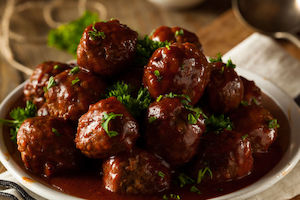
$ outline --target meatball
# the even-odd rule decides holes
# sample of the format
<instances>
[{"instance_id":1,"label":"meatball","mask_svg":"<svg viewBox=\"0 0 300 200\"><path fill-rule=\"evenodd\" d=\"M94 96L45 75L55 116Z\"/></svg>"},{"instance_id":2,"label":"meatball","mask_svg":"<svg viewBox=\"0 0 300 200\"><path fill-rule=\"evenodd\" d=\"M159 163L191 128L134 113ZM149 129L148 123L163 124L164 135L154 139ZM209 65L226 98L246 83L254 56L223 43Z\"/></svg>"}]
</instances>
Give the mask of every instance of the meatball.
<instances>
[{"instance_id":1,"label":"meatball","mask_svg":"<svg viewBox=\"0 0 300 200\"><path fill-rule=\"evenodd\" d=\"M233 131L224 131L218 134L210 132L204 137L201 144L203 144L203 148L200 152L201 154L200 159L197 160L194 171L198 173L201 172L203 173L205 168L207 167L212 171L212 176L208 173L203 175L203 181L221 182L228 181L241 178L251 173L253 165L253 160L251 148L251 145L247 137L246 137L240 133ZM199 174L195 174L196 177Z\"/></svg>"},{"instance_id":2,"label":"meatball","mask_svg":"<svg viewBox=\"0 0 300 200\"><path fill-rule=\"evenodd\" d=\"M144 84L148 89L152 97L155 98L162 94L165 94L171 92L178 94L185 94L189 96L192 100L192 104L196 104L202 95L205 88L209 80L210 74L210 67L205 57L201 51L193 44L189 43L179 44L180 43L175 43L170 46L157 49L153 54L149 62L145 68L143 80Z\"/></svg>"},{"instance_id":3,"label":"meatball","mask_svg":"<svg viewBox=\"0 0 300 200\"><path fill-rule=\"evenodd\" d=\"M47 86L48 82L48 79L52 76L54 76L69 68L70 68L70 66L66 64L58 62L50 61L37 65L33 73L30 78L29 82L25 85L24 90L25 101L26 100L31 100L38 107L43 106L41 105L45 102L44 95L44 90L43 88Z\"/></svg>"},{"instance_id":4,"label":"meatball","mask_svg":"<svg viewBox=\"0 0 300 200\"><path fill-rule=\"evenodd\" d=\"M150 35L150 39L151 39L154 41L160 41L158 42L168 41L172 43L176 42L179 43L183 43L187 42L195 44L200 50L202 47L202 46L198 38L194 33L190 32L187 30L180 27L173 27L161 26L154 30L154 32Z\"/></svg>"},{"instance_id":5,"label":"meatball","mask_svg":"<svg viewBox=\"0 0 300 200\"><path fill-rule=\"evenodd\" d=\"M164 98L158 102L155 102L150 105L148 109L148 118L146 130L146 142L149 149L161 156L173 166L178 166L186 163L190 161L197 151L201 136L205 130L205 126L204 119L200 112L195 112L187 109L182 103L180 98Z\"/></svg>"},{"instance_id":6,"label":"meatball","mask_svg":"<svg viewBox=\"0 0 300 200\"><path fill-rule=\"evenodd\" d=\"M245 134L247 134L252 146L253 152L267 152L269 147L275 140L277 136L277 127L278 129L277 121L271 114L269 111L260 106L254 104L249 106L242 106L230 114L230 117L233 122L235 129L236 130Z\"/></svg>"},{"instance_id":7,"label":"meatball","mask_svg":"<svg viewBox=\"0 0 300 200\"><path fill-rule=\"evenodd\" d=\"M106 83L99 78L84 70L85 69L79 69L75 71L67 70L55 76L51 81L50 87L48 83L48 90L45 94L46 102L43 106L46 111L52 116L77 121L79 117L87 111L90 105L98 101L104 93L106 88Z\"/></svg>"},{"instance_id":8,"label":"meatball","mask_svg":"<svg viewBox=\"0 0 300 200\"><path fill-rule=\"evenodd\" d=\"M213 112L226 113L238 107L242 101L244 93L244 89L243 82L232 67L227 67L223 62L218 62L214 64L212 69L210 81L207 87L207 96L209 105Z\"/></svg>"},{"instance_id":9,"label":"meatball","mask_svg":"<svg viewBox=\"0 0 300 200\"><path fill-rule=\"evenodd\" d=\"M41 174L47 177L51 176L56 173L65 172L77 168L78 162L79 161L78 152L73 141L74 140L75 132L74 128L67 122L62 119L60 119L48 116L43 117L37 117L26 119L22 124L17 134L17 138L18 150L20 151L22 160L26 168L36 174Z\"/></svg>"},{"instance_id":10,"label":"meatball","mask_svg":"<svg viewBox=\"0 0 300 200\"><path fill-rule=\"evenodd\" d=\"M103 167L103 179L105 188L110 191L119 193L134 194L151 194L161 192L165 190L169 189L170 185L171 176L169 167L167 163L160 158L154 155L143 150L135 150L130 153L123 153L123 154L111 157L104 162Z\"/></svg>"},{"instance_id":11,"label":"meatball","mask_svg":"<svg viewBox=\"0 0 300 200\"><path fill-rule=\"evenodd\" d=\"M91 158L105 158L116 154L123 151L128 151L132 149L139 134L138 128L138 124L136 121L127 110L123 104L116 99L116 97L111 97L100 101L95 104L90 106L89 111L80 118L77 131L76 140L75 138L76 147L81 150L82 153Z\"/></svg>"},{"instance_id":12,"label":"meatball","mask_svg":"<svg viewBox=\"0 0 300 200\"><path fill-rule=\"evenodd\" d=\"M257 105L261 105L262 101L262 96L260 88L256 86L255 82L254 81L250 81L243 77L240 77L243 83L244 89L244 94L243 101L247 103L249 105L253 104L253 103Z\"/></svg>"},{"instance_id":13,"label":"meatball","mask_svg":"<svg viewBox=\"0 0 300 200\"><path fill-rule=\"evenodd\" d=\"M126 26L127 25L120 24L118 20L113 20L106 22L99 22L94 24L87 27L84 32L77 50L77 61L78 65L98 74L103 76L112 75L125 70L129 65L134 57L137 43L137 33Z\"/></svg>"}]
</instances>

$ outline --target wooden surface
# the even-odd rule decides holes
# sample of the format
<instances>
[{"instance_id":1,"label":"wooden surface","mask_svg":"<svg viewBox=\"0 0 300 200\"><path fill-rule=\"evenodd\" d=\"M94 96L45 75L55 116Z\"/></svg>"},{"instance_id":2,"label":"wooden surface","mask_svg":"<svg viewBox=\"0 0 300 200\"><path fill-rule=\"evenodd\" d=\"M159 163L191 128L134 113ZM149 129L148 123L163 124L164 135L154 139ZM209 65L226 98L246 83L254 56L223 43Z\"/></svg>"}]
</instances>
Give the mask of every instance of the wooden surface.
<instances>
[{"instance_id":1,"label":"wooden surface","mask_svg":"<svg viewBox=\"0 0 300 200\"><path fill-rule=\"evenodd\" d=\"M108 13L107 19L112 17L120 19L123 23L127 24L134 29L143 34L149 33L152 29L161 25L175 26L178 25L197 33L203 46L206 56L214 56L219 52L224 54L255 31L243 24L235 17L230 7L230 1L209 0L193 9L183 10L165 10L154 6L146 1L138 0L116 0L112 1L108 0L103 0L102 3L107 7ZM22 63L29 66L33 66L45 60L51 60L66 61L71 59L71 56L52 48L47 47L46 43L42 44L33 45L29 43L20 43L12 41L12 47L17 59ZM9 92L26 78L26 77L14 69L13 70L0 54L0 102ZM300 50L292 44L285 41L278 41L290 54L300 60ZM0 19L3 12L5 1L0 1ZM6 170L0 165L0 172ZM16 16L16 19L22 19L22 16ZM300 197L295 197L294 200L300 200Z\"/></svg>"}]
</instances>

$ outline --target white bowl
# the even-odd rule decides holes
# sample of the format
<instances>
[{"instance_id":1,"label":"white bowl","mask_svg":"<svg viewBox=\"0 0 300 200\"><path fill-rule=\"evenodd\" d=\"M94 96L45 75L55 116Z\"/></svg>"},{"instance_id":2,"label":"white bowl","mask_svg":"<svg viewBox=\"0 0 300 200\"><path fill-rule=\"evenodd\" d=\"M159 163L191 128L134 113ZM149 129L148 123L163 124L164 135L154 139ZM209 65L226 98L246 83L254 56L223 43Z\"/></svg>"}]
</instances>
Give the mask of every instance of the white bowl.
<instances>
[{"instance_id":1,"label":"white bowl","mask_svg":"<svg viewBox=\"0 0 300 200\"><path fill-rule=\"evenodd\" d=\"M289 120L289 124L291 129L290 138L290 143L282 158L276 166L269 172L256 182L244 188L234 192L215 198L215 200L228 199L243 199L249 197L265 190L277 182L289 173L297 163L300 157L300 136L299 132L300 128L300 110L292 98L291 98L284 92L268 80L241 68L236 68L238 74L255 81L257 85L261 88L263 92L273 99L279 106ZM55 200L59 199L70 200L78 200L79 198L60 192L40 182L29 174L12 159L8 158L9 154L4 141L3 132L3 128L0 124L0 160L6 168L23 186L32 191L45 198ZM23 88L26 82L25 82L13 90L3 101L0 106L0 118L5 118L10 108L13 104L23 93ZM28 181L28 179L24 179L24 177L34 180L35 181Z\"/></svg>"}]
</instances>

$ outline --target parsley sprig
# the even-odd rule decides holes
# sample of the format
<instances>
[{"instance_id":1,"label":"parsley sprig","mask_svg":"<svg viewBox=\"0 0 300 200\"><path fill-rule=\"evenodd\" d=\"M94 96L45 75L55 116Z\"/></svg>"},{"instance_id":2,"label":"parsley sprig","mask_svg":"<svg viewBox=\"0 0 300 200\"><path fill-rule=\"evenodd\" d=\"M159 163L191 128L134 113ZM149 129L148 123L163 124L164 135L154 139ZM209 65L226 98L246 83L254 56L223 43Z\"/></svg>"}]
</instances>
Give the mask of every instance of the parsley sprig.
<instances>
[{"instance_id":1,"label":"parsley sprig","mask_svg":"<svg viewBox=\"0 0 300 200\"><path fill-rule=\"evenodd\" d=\"M271 128L279 128L280 126L278 123L277 119L273 119L268 122L268 127Z\"/></svg>"},{"instance_id":2,"label":"parsley sprig","mask_svg":"<svg viewBox=\"0 0 300 200\"><path fill-rule=\"evenodd\" d=\"M104 37L106 37L104 32L100 31L98 31L95 27L95 23L92 27L92 30L88 32L89 35L92 40L95 40L99 38L104 39L106 38Z\"/></svg>"},{"instance_id":3,"label":"parsley sprig","mask_svg":"<svg viewBox=\"0 0 300 200\"><path fill-rule=\"evenodd\" d=\"M156 49L163 47L170 46L171 44L171 43L167 41L161 42L151 40L148 36L149 35L145 35L144 38L138 40L136 52L136 57L135 61L137 65L141 65L143 66L147 64L150 58Z\"/></svg>"},{"instance_id":4,"label":"parsley sprig","mask_svg":"<svg viewBox=\"0 0 300 200\"><path fill-rule=\"evenodd\" d=\"M74 56L76 56L77 47L80 41L82 34L87 26L99 20L98 14L92 12L86 11L80 18L67 24L62 25L57 28L50 31L48 35L48 45L52 47L55 47L62 50L66 51Z\"/></svg>"},{"instance_id":5,"label":"parsley sprig","mask_svg":"<svg viewBox=\"0 0 300 200\"><path fill-rule=\"evenodd\" d=\"M149 93L147 89L142 87L140 88L136 97L132 95L132 89L130 85L123 82L118 82L111 87L106 95L107 98L113 96L115 96L121 103L125 105L129 112L137 119L148 107L151 101L151 98Z\"/></svg>"},{"instance_id":6,"label":"parsley sprig","mask_svg":"<svg viewBox=\"0 0 300 200\"><path fill-rule=\"evenodd\" d=\"M212 115L205 119L206 128L206 132L210 132L211 131L217 133L217 134L223 131L224 130L232 130L233 128L233 123L231 122L229 117L226 117L222 114L218 116L216 115Z\"/></svg>"},{"instance_id":7,"label":"parsley sprig","mask_svg":"<svg viewBox=\"0 0 300 200\"><path fill-rule=\"evenodd\" d=\"M4 119L0 119L0 123L2 123L6 125L11 127L10 132L12 141L16 142L16 137L19 129L21 125L27 118L31 118L36 116L37 109L36 105L31 102L32 101L27 101L26 104L25 108L18 107L12 110L9 115L12 119L13 120Z\"/></svg>"},{"instance_id":8,"label":"parsley sprig","mask_svg":"<svg viewBox=\"0 0 300 200\"><path fill-rule=\"evenodd\" d=\"M116 114L112 112L108 114L105 111L103 114L103 121L101 125L109 137L113 137L118 135L118 132L114 131L110 131L109 128L109 122L117 117L121 117L124 115L122 114Z\"/></svg>"},{"instance_id":9,"label":"parsley sprig","mask_svg":"<svg viewBox=\"0 0 300 200\"><path fill-rule=\"evenodd\" d=\"M198 171L197 184L200 184L207 173L209 175L212 180L213 175L211 169L208 167L204 167L206 168L201 169Z\"/></svg>"},{"instance_id":10,"label":"parsley sprig","mask_svg":"<svg viewBox=\"0 0 300 200\"><path fill-rule=\"evenodd\" d=\"M184 35L184 30L182 29L178 30L175 32L175 37L179 36Z\"/></svg>"}]
</instances>

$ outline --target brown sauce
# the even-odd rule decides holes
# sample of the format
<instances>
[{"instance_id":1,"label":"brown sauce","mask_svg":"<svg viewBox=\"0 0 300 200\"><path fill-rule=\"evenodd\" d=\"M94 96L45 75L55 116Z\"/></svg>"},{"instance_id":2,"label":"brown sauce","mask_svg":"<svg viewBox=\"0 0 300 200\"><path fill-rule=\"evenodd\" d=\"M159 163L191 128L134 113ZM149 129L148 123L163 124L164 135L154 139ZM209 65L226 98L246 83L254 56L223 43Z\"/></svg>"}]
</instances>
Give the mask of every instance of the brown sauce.
<instances>
[{"instance_id":1,"label":"brown sauce","mask_svg":"<svg viewBox=\"0 0 300 200\"><path fill-rule=\"evenodd\" d=\"M51 187L68 194L86 199L101 200L161 200L164 194L175 194L180 195L181 199L188 200L197 199L197 200L210 198L219 196L233 192L243 188L252 184L268 173L281 159L289 144L289 139L290 129L288 120L284 114L275 102L264 94L263 97L263 106L270 111L275 118L277 118L280 125L276 142L271 146L268 153L253 155L254 159L254 166L251 174L238 180L217 184L207 184L198 186L202 194L193 193L189 191L191 186L188 186L184 188L180 188L175 186L168 192L150 196L142 196L120 195L107 191L102 185L100 167L96 168L87 166L86 169L82 170L79 172L61 175L47 179L36 177L37 180ZM17 150L16 145L11 142L9 134L9 128L5 128L5 139L9 152L14 160L19 163L20 166L23 166L19 153ZM15 103L15 106L23 106L22 98Z\"/></svg>"}]
</instances>

